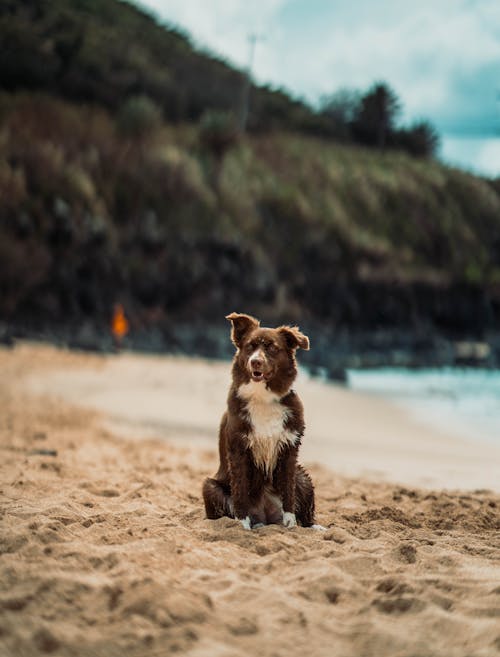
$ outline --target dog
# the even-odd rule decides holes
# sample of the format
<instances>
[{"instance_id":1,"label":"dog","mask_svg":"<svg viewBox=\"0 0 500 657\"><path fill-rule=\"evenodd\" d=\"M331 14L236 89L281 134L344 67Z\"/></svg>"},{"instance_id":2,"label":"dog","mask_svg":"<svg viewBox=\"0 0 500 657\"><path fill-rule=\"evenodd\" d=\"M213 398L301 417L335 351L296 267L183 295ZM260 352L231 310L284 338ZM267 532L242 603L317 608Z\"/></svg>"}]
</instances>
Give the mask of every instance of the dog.
<instances>
[{"instance_id":1,"label":"dog","mask_svg":"<svg viewBox=\"0 0 500 657\"><path fill-rule=\"evenodd\" d=\"M219 436L219 468L214 478L207 478L202 486L207 519L215 519L225 516L238 519L246 530L268 524L281 524L289 528L298 525L321 528L315 525L315 500L313 483L308 473L296 460L305 428L302 402L292 386L297 374L295 354L297 349L309 350L309 339L296 327L263 328L253 316L233 312L226 317L232 324L231 338L236 350L232 365L232 382L228 396L227 409L221 420Z\"/></svg>"}]
</instances>

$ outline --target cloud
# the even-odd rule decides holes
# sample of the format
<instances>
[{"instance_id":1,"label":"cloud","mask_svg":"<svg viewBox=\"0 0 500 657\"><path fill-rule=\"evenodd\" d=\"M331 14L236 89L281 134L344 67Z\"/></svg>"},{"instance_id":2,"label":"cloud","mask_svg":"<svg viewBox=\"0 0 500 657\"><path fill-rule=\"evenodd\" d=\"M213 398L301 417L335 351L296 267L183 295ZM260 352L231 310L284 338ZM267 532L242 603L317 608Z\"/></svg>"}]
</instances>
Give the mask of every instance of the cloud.
<instances>
[{"instance_id":1,"label":"cloud","mask_svg":"<svg viewBox=\"0 0 500 657\"><path fill-rule=\"evenodd\" d=\"M442 140L441 149L441 159L448 164L466 169L477 174L493 177L498 176L500 169L500 137L496 138L488 139L468 137L446 137Z\"/></svg>"},{"instance_id":2,"label":"cloud","mask_svg":"<svg viewBox=\"0 0 500 657\"><path fill-rule=\"evenodd\" d=\"M500 58L500 2L491 0L412 0L292 0L142 0L143 5L153 8L159 16L188 30L196 43L222 55L241 68L247 66L249 54L248 35L254 32L264 37L257 45L253 68L254 77L259 82L280 86L314 103L324 94L333 92L340 87L351 87L363 90L379 79L388 82L402 101L404 122L426 118L435 124L443 135L492 136L500 132L500 115L498 65Z\"/></svg>"},{"instance_id":3,"label":"cloud","mask_svg":"<svg viewBox=\"0 0 500 657\"><path fill-rule=\"evenodd\" d=\"M247 65L249 52L248 39L249 34L262 34L268 25L273 22L274 17L287 0L255 0L251 2L246 0L186 0L142 0L141 4L154 10L158 17L187 30L192 36L196 44L228 59L238 66L243 67Z\"/></svg>"},{"instance_id":4,"label":"cloud","mask_svg":"<svg viewBox=\"0 0 500 657\"><path fill-rule=\"evenodd\" d=\"M383 79L389 82L402 97L408 116L433 116L447 118L461 114L466 105L468 116L478 113L484 116L486 104L489 115L493 114L496 90L491 87L491 68L498 70L500 55L500 40L487 25L484 16L473 11L452 13L451 9L457 6L458 2L422 3L404 14L396 9L408 3L399 3L394 11L394 2L376 2L379 14L372 13L359 22L352 21L352 10L332 12L331 18L324 16L321 25L319 18L301 34L294 34L293 47L287 55L287 61L292 64L285 68L275 63L272 75L276 78L280 73L286 84L314 99L341 86L365 88L376 80ZM283 41L281 49L287 46Z\"/></svg>"},{"instance_id":5,"label":"cloud","mask_svg":"<svg viewBox=\"0 0 500 657\"><path fill-rule=\"evenodd\" d=\"M500 169L500 138L489 140L483 143L477 155L476 167L478 172L486 172L492 176L498 176Z\"/></svg>"}]
</instances>

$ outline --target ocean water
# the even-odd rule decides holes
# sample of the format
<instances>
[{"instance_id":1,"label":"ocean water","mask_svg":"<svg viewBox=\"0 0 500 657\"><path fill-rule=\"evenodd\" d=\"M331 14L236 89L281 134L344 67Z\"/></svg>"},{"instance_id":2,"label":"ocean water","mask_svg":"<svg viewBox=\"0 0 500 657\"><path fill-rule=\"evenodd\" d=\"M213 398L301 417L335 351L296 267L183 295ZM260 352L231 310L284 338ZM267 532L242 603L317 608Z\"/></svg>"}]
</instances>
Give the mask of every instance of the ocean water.
<instances>
[{"instance_id":1,"label":"ocean water","mask_svg":"<svg viewBox=\"0 0 500 657\"><path fill-rule=\"evenodd\" d=\"M450 368L414 370L391 368L368 370L348 370L348 384L352 389L383 397L405 408L421 422L474 441L488 441L500 444L500 370Z\"/></svg>"}]
</instances>

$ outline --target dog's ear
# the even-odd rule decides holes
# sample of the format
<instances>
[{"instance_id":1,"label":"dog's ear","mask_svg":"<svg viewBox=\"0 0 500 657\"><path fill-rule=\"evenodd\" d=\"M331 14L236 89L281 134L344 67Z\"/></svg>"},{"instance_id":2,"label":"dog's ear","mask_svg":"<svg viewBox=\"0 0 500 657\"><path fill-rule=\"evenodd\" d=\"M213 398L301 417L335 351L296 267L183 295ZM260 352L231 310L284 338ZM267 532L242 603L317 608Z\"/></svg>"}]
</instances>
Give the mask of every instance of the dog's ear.
<instances>
[{"instance_id":1,"label":"dog's ear","mask_svg":"<svg viewBox=\"0 0 500 657\"><path fill-rule=\"evenodd\" d=\"M289 348L294 349L301 348L308 351L310 347L309 338L300 331L298 327L283 326L278 329L281 334L284 335L286 341Z\"/></svg>"},{"instance_id":2,"label":"dog's ear","mask_svg":"<svg viewBox=\"0 0 500 657\"><path fill-rule=\"evenodd\" d=\"M253 317L245 314L241 314L233 312L225 317L232 322L231 339L234 345L239 348L245 335L251 330L258 328L260 326L260 322Z\"/></svg>"}]
</instances>

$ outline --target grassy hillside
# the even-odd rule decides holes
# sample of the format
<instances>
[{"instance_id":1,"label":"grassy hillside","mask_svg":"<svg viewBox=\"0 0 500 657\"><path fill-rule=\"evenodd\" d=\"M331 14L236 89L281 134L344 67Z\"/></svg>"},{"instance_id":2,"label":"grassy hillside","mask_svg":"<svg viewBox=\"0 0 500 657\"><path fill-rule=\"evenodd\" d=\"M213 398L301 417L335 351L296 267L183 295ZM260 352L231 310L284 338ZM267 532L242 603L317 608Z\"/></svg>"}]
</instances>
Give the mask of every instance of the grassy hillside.
<instances>
[{"instance_id":1,"label":"grassy hillside","mask_svg":"<svg viewBox=\"0 0 500 657\"><path fill-rule=\"evenodd\" d=\"M117 116L94 106L78 106L44 95L3 93L0 104L0 316L10 320L35 317L60 322L79 322L86 317L107 322L113 302L121 298L136 326L221 318L228 310L245 309L271 319L322 321L333 327L427 327L477 334L500 323L500 189L492 182L398 153L378 153L282 132L236 140L223 158L212 149L196 125L175 126L158 122L144 135L124 137Z\"/></svg>"},{"instance_id":2,"label":"grassy hillside","mask_svg":"<svg viewBox=\"0 0 500 657\"><path fill-rule=\"evenodd\" d=\"M160 106L165 119L171 121L196 121L207 109L240 111L244 74L219 58L194 48L188 36L176 29L159 24L153 17L129 3L113 0L0 0L0 87L10 91L22 90L41 91L75 101L91 102L115 112L132 95L147 95ZM279 90L253 86L250 129L277 126L314 128L321 121L304 103L294 100Z\"/></svg>"}]
</instances>

